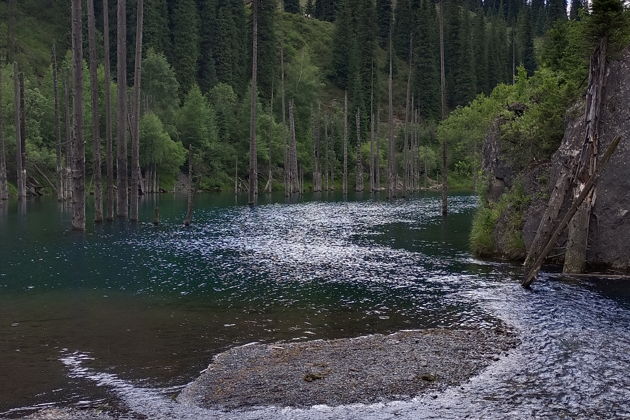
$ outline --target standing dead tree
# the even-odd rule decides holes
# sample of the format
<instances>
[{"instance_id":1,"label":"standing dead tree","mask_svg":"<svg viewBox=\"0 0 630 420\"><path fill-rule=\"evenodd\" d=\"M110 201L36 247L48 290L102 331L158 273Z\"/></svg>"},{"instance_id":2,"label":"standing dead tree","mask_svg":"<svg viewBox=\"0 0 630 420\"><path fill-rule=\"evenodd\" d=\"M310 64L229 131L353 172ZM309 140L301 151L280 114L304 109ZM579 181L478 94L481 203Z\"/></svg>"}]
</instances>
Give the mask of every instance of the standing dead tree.
<instances>
[{"instance_id":1,"label":"standing dead tree","mask_svg":"<svg viewBox=\"0 0 630 420\"><path fill-rule=\"evenodd\" d=\"M441 115L443 121L447 116L446 91L445 65L444 36L444 1L440 0L439 27L440 59L440 79L441 101ZM445 216L448 214L448 147L446 139L443 139L442 144L441 168L442 182L441 194L442 198L442 215Z\"/></svg>"},{"instance_id":2,"label":"standing dead tree","mask_svg":"<svg viewBox=\"0 0 630 420\"><path fill-rule=\"evenodd\" d=\"M344 97L343 130L343 168L342 191L345 196L348 192L348 110L348 101L347 90Z\"/></svg>"},{"instance_id":3,"label":"standing dead tree","mask_svg":"<svg viewBox=\"0 0 630 420\"><path fill-rule=\"evenodd\" d=\"M3 101L3 87L2 72L0 68L0 204L4 201L8 200L8 184L6 164L5 134L4 114Z\"/></svg>"},{"instance_id":4,"label":"standing dead tree","mask_svg":"<svg viewBox=\"0 0 630 420\"><path fill-rule=\"evenodd\" d=\"M60 106L58 86L58 66L56 52L56 47L53 43L52 52L52 76L53 86L54 108L54 121L53 125L56 138L56 164L57 186L57 200L60 202L65 199L64 188L63 164L62 143L60 116Z\"/></svg>"},{"instance_id":5,"label":"standing dead tree","mask_svg":"<svg viewBox=\"0 0 630 420\"><path fill-rule=\"evenodd\" d=\"M19 76L18 66L16 61L13 66L14 92L15 124L16 152L16 178L18 199L23 200L26 196L26 182L25 169L23 168L22 149L23 143L21 137L22 132L21 125L21 104L20 97L21 99Z\"/></svg>"},{"instance_id":6,"label":"standing dead tree","mask_svg":"<svg viewBox=\"0 0 630 420\"><path fill-rule=\"evenodd\" d=\"M321 108L318 104L318 112L313 114L313 184L313 192L321 192L322 188L321 158Z\"/></svg>"},{"instance_id":7,"label":"standing dead tree","mask_svg":"<svg viewBox=\"0 0 630 420\"><path fill-rule=\"evenodd\" d=\"M105 12L103 15L103 35L104 65L104 77L105 81L104 90L105 121L106 153L106 170L107 176L106 207L105 216L108 221L112 221L115 213L114 180L113 148L112 133L111 98L110 52L109 39L109 13ZM103 0L103 11L109 11L108 0Z\"/></svg>"},{"instance_id":8,"label":"standing dead tree","mask_svg":"<svg viewBox=\"0 0 630 420\"><path fill-rule=\"evenodd\" d=\"M298 171L297 146L295 127L294 110L294 103L291 98L289 101L289 113L290 135L289 160L288 182L289 194L296 194L300 192L300 181Z\"/></svg>"},{"instance_id":9,"label":"standing dead tree","mask_svg":"<svg viewBox=\"0 0 630 420\"><path fill-rule=\"evenodd\" d=\"M101 166L101 152L99 100L97 67L98 63L96 40L96 29L94 7L94 0L87 0L88 16L88 32L89 62L90 83L91 87L92 123L93 166L92 164L94 186L94 221L98 223L103 221L102 185Z\"/></svg>"},{"instance_id":10,"label":"standing dead tree","mask_svg":"<svg viewBox=\"0 0 630 420\"><path fill-rule=\"evenodd\" d=\"M374 66L372 61L371 74L370 104L370 191L372 192L376 191L375 168L375 155L376 151L375 144L375 126L374 103Z\"/></svg>"},{"instance_id":11,"label":"standing dead tree","mask_svg":"<svg viewBox=\"0 0 630 420\"><path fill-rule=\"evenodd\" d=\"M72 171L73 177L72 216L72 228L75 230L85 230L85 148L83 134L83 97L82 93L83 79L83 49L82 26L82 9L81 0L72 0L72 40L73 62L73 79L75 87L73 93L74 137L74 147Z\"/></svg>"},{"instance_id":12,"label":"standing dead tree","mask_svg":"<svg viewBox=\"0 0 630 420\"><path fill-rule=\"evenodd\" d=\"M121 218L128 218L128 189L127 134L127 120L128 116L127 105L127 63L126 38L127 34L126 25L126 0L118 0L117 5L117 95L118 99L117 108L117 194L117 216Z\"/></svg>"},{"instance_id":13,"label":"standing dead tree","mask_svg":"<svg viewBox=\"0 0 630 420\"><path fill-rule=\"evenodd\" d=\"M395 145L394 132L393 109L393 57L392 34L390 29L389 42L389 65L388 88L389 103L388 116L389 133L388 156L388 197L391 201L396 196L396 168Z\"/></svg>"},{"instance_id":14,"label":"standing dead tree","mask_svg":"<svg viewBox=\"0 0 630 420\"><path fill-rule=\"evenodd\" d=\"M403 146L403 195L407 194L409 187L410 180L409 175L410 164L409 147L410 122L412 105L411 104L411 85L413 70L412 71L413 59L413 34L411 34L409 42L409 64L408 62L409 69L406 90L405 128Z\"/></svg>"},{"instance_id":15,"label":"standing dead tree","mask_svg":"<svg viewBox=\"0 0 630 420\"><path fill-rule=\"evenodd\" d=\"M135 57L134 85L132 110L134 115L132 121L133 126L132 129L133 134L131 140L131 174L130 197L130 220L134 221L138 221L139 217L139 191L141 187L140 146L140 129L141 107L141 91L142 69L143 18L144 11L143 6L143 0L137 0L137 19L136 34Z\"/></svg>"},{"instance_id":16,"label":"standing dead tree","mask_svg":"<svg viewBox=\"0 0 630 420\"><path fill-rule=\"evenodd\" d=\"M361 150L361 128L360 111L361 110L357 109L356 116L356 134L357 138L356 153L355 161L356 159L355 172L355 191L360 192L364 190L363 170Z\"/></svg>"},{"instance_id":17,"label":"standing dead tree","mask_svg":"<svg viewBox=\"0 0 630 420\"><path fill-rule=\"evenodd\" d=\"M184 220L184 226L190 226L192 222L193 210L193 201L196 187L193 181L193 156L192 147L193 146L189 145L188 162L188 188L187 207L187 211L186 216Z\"/></svg>"},{"instance_id":18,"label":"standing dead tree","mask_svg":"<svg viewBox=\"0 0 630 420\"><path fill-rule=\"evenodd\" d=\"M257 151L257 140L256 136L257 126L256 114L257 108L257 78L258 32L258 0L252 0L252 58L251 81L250 114L250 134L249 179L249 204L252 205L256 204L258 193L258 174Z\"/></svg>"}]
</instances>

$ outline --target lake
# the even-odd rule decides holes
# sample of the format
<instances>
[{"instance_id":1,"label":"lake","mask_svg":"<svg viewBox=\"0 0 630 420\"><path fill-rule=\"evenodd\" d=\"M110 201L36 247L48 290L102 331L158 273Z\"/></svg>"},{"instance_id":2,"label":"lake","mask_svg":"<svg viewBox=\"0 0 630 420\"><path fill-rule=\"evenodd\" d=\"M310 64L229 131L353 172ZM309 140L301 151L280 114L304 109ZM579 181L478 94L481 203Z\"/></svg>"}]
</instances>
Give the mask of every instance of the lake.
<instances>
[{"instance_id":1,"label":"lake","mask_svg":"<svg viewBox=\"0 0 630 420\"><path fill-rule=\"evenodd\" d=\"M439 195L428 193L390 202L366 193L344 197L326 192L288 201L281 195L262 195L258 207L245 206L246 198L225 194L201 194L196 197L193 225L184 229L185 197L173 195L149 196L141 202L141 223L114 222L90 227L86 233L70 232L70 209L50 199L29 200L26 204L8 203L0 211L0 415L16 417L47 406L104 408L156 417L173 410L172 396L201 372L218 352L247 343L337 338L424 328L493 328L506 322L520 333L523 344L465 385L436 396L391 404L402 416L415 417L615 417L630 416L630 287L622 281L585 280L577 282L544 272L532 292L519 288L519 266L475 260L468 251L468 236L478 198L465 194L450 197L451 215L441 218ZM383 407L368 405L357 407L341 407L326 411L274 412L274 416L293 418L381 417ZM159 206L163 223L151 225L154 207ZM243 413L254 418L268 412Z\"/></svg>"}]
</instances>

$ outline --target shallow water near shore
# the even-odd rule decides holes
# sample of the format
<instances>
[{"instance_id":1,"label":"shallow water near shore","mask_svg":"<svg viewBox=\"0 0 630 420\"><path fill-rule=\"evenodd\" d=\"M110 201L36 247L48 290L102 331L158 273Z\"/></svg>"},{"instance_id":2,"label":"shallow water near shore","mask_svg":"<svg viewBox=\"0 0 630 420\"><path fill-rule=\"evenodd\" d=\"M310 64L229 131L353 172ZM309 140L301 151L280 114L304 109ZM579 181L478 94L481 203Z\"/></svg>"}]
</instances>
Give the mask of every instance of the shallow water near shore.
<instances>
[{"instance_id":1,"label":"shallow water near shore","mask_svg":"<svg viewBox=\"0 0 630 420\"><path fill-rule=\"evenodd\" d=\"M390 415L437 417L619 417L630 416L630 289L623 281L572 282L543 276L530 292L518 287L519 267L475 260L468 252L468 236L477 198L464 195L451 197L451 215L442 220L438 195L424 194L391 202L367 194L350 196L346 202L340 195L323 193L288 202L281 196L261 196L259 207L251 208L231 195L205 194L198 195L192 228L181 227L186 205L184 197L168 195L143 199L142 220L151 221L154 207L159 204L163 222L158 228L147 222L132 225L118 221L92 227L84 234L68 231L70 213L53 200L28 201L26 210L13 203L0 211L0 374L0 416L19 416L45 406L106 408L153 417L193 418L234 415L180 407L171 399L183 386L195 378L217 352L248 343L349 337L407 329L440 328L494 328L506 322L521 333L522 345L462 387L404 402L304 410L270 409L238 413L247 419L270 415L291 418L386 417Z\"/></svg>"}]
</instances>

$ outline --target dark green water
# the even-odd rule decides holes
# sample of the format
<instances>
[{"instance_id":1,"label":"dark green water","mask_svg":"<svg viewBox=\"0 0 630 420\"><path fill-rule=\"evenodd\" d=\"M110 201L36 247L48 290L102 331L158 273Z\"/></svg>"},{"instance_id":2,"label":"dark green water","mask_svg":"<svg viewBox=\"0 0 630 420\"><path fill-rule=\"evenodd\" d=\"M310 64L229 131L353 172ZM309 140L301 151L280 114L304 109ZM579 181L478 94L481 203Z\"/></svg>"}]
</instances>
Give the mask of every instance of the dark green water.
<instances>
[{"instance_id":1,"label":"dark green water","mask_svg":"<svg viewBox=\"0 0 630 420\"><path fill-rule=\"evenodd\" d=\"M615 406L604 414L626 413L630 386L624 372L629 366L630 348L628 287L623 285L580 284L552 281L545 276L533 295L517 287L517 267L475 261L468 253L468 234L477 199L471 196L451 196L451 213L446 220L439 215L439 197L429 194L389 203L366 195L343 200L337 195L313 195L288 203L280 196L262 197L260 205L252 209L230 195L203 195L198 196L192 228L181 227L186 205L183 196L159 196L162 224L114 222L92 227L84 234L68 231L70 212L52 200L29 201L23 209L13 203L0 210L0 385L0 414L15 416L44 405L77 406L133 407L142 414L146 396L132 391L147 388L167 397L191 380L222 350L249 342L347 337L412 328L491 328L504 321L523 331L522 354L530 356L483 384L483 401L506 401L505 410L531 416L550 394L561 399L561 409L571 414L601 413L600 407ZM142 220L150 221L158 198L147 198L142 203ZM479 408L469 401L456 406L468 408L460 414L476 413ZM590 379L590 387L575 387L574 376ZM613 370L605 380L594 378L601 369ZM580 402L587 394L594 403L583 407ZM601 325L610 327L606 334L596 332ZM548 403L550 415L562 413ZM542 391L524 398L529 388Z\"/></svg>"}]
</instances>

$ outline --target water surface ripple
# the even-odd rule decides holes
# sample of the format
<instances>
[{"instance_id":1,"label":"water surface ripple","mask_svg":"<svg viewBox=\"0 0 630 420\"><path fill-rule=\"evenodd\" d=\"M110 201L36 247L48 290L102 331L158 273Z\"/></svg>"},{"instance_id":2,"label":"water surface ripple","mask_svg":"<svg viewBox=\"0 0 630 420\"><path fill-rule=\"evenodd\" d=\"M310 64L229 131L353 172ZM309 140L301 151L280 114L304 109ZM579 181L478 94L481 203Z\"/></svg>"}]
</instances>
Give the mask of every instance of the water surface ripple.
<instances>
[{"instance_id":1,"label":"water surface ripple","mask_svg":"<svg viewBox=\"0 0 630 420\"><path fill-rule=\"evenodd\" d=\"M0 381L0 414L17 416L46 405L114 408L154 418L262 418L419 418L630 418L630 287L617 281L575 283L545 274L532 293L518 287L519 267L474 260L467 250L468 233L477 198L470 196L452 196L450 217L441 219L439 197L429 194L392 202L356 196L347 201L330 194L283 204L275 197L255 208L234 204L232 196L204 195L198 197L193 226L187 230L181 226L186 201L179 197L160 197L163 225L113 223L95 227L84 236L67 231L69 211L48 201L32 202L26 212L14 207L0 213L0 371L9 379ZM199 373L217 352L246 343L346 337L411 328L493 328L505 322L518 330L524 343L463 386L402 402L307 409L267 408L235 414L181 408L170 397ZM143 202L143 216L149 221L156 199Z\"/></svg>"}]
</instances>

